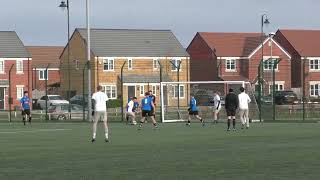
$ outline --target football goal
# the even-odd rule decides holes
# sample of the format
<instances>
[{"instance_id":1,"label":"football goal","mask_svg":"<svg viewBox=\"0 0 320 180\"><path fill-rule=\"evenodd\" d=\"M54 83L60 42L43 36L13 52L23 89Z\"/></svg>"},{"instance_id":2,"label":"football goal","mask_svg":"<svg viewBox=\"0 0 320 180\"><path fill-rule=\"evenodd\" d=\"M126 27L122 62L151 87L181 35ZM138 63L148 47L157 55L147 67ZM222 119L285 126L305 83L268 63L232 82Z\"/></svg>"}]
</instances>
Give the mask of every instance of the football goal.
<instances>
[{"instance_id":1,"label":"football goal","mask_svg":"<svg viewBox=\"0 0 320 180\"><path fill-rule=\"evenodd\" d=\"M195 97L199 111L199 115L208 122L213 120L213 100L215 92L219 92L221 98L221 102L222 108L219 115L219 120L226 120L226 114L224 108L224 99L230 88L232 88L237 95L240 91L240 87L245 87L246 93L250 95L251 100L249 114L250 112L250 119L258 119L259 112L256 100L254 95L254 91L250 83L243 81L193 81L195 82L190 81L190 82L160 82L161 100L161 106L162 122L182 122L187 120L188 116L188 111L190 99L191 95Z\"/></svg>"}]
</instances>

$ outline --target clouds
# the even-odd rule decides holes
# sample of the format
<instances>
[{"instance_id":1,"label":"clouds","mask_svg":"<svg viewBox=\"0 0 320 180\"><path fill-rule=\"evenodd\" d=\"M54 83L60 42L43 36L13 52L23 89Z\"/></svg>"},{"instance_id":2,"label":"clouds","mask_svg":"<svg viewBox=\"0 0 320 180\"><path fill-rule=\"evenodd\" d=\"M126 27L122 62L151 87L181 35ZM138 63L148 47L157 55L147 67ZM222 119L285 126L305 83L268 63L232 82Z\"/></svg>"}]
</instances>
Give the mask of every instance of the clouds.
<instances>
[{"instance_id":1,"label":"clouds","mask_svg":"<svg viewBox=\"0 0 320 180\"><path fill-rule=\"evenodd\" d=\"M320 29L318 10L320 6L320 1L313 0L223 0L133 0L91 0L91 17L92 27L103 28L132 28L165 29L172 29L178 37L185 47L186 47L197 31L259 31L260 15L266 11L269 15L271 22L270 26L266 31L273 31L279 28L303 28ZM6 6L0 6L0 30L16 30L26 45L64 45L66 41L66 12L62 12L58 7L60 0L35 0L31 1L19 0L5 1ZM70 0L71 27L85 27L85 0Z\"/></svg>"}]
</instances>

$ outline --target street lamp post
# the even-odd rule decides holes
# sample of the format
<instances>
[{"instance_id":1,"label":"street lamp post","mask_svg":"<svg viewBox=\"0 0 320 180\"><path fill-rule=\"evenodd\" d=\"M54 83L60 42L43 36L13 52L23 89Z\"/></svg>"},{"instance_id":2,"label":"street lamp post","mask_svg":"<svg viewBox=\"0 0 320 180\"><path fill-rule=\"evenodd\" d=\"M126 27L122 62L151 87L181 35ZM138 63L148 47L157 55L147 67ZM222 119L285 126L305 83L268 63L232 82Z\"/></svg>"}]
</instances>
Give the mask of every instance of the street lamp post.
<instances>
[{"instance_id":1,"label":"street lamp post","mask_svg":"<svg viewBox=\"0 0 320 180\"><path fill-rule=\"evenodd\" d=\"M259 99L259 109L260 113L259 114L259 119L261 123L262 121L262 109L261 105L262 101L262 93L264 92L263 87L263 71L264 47L263 43L264 41L264 25L266 25L270 24L269 20L266 13L261 16L261 47L261 58L258 69L258 73L259 91L258 97Z\"/></svg>"},{"instance_id":2,"label":"street lamp post","mask_svg":"<svg viewBox=\"0 0 320 180\"><path fill-rule=\"evenodd\" d=\"M87 54L88 72L88 119L90 122L92 114L91 111L92 111L91 106L92 105L91 102L91 66L90 62L91 56L91 47L90 30L90 17L89 19L90 13L89 9L90 10L89 6L90 4L89 0L86 0L86 19L87 37Z\"/></svg>"},{"instance_id":3,"label":"street lamp post","mask_svg":"<svg viewBox=\"0 0 320 180\"><path fill-rule=\"evenodd\" d=\"M62 0L59 6L62 10L67 10L67 42L67 55L68 77L68 89L67 98L70 103L71 84L70 66L70 15L69 6L70 8L69 0L66 1ZM71 111L70 106L69 104L68 110L69 114L69 118L71 118Z\"/></svg>"}]
</instances>

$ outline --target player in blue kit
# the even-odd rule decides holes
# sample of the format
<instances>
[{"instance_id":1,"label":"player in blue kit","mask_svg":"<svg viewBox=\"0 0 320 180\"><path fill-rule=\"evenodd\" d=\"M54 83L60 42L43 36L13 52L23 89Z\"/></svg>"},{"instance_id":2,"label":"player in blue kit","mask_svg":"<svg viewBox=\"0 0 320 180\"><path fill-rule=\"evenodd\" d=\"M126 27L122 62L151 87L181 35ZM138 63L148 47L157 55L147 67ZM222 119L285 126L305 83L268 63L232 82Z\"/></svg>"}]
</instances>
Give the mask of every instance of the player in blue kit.
<instances>
[{"instance_id":1,"label":"player in blue kit","mask_svg":"<svg viewBox=\"0 0 320 180\"><path fill-rule=\"evenodd\" d=\"M157 123L154 117L152 110L156 108L155 107L153 101L153 100L150 96L149 92L146 92L144 97L141 102L142 118L140 121L139 129L137 130L141 130L142 126L142 125L147 117L150 117L152 121L154 128L157 128Z\"/></svg>"},{"instance_id":2,"label":"player in blue kit","mask_svg":"<svg viewBox=\"0 0 320 180\"><path fill-rule=\"evenodd\" d=\"M200 120L200 121L204 127L205 124L204 121L199 115L197 104L197 102L195 98L193 97L195 96L191 96L189 107L188 111L189 111L188 121L186 125L190 126L191 122L191 116L193 116Z\"/></svg>"},{"instance_id":3,"label":"player in blue kit","mask_svg":"<svg viewBox=\"0 0 320 180\"><path fill-rule=\"evenodd\" d=\"M31 125L31 118L30 103L30 99L28 95L28 91L24 91L24 96L20 99L22 114L22 120L25 126L26 124L26 115L28 118L28 120Z\"/></svg>"}]
</instances>

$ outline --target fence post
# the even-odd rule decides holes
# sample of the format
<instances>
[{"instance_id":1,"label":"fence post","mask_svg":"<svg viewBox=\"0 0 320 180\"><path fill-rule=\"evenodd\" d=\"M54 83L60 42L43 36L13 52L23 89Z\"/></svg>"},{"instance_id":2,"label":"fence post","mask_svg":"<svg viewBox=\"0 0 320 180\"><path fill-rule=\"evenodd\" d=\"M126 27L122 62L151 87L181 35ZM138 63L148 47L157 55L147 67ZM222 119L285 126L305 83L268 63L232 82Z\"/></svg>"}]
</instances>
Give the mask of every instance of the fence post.
<instances>
[{"instance_id":1,"label":"fence post","mask_svg":"<svg viewBox=\"0 0 320 180\"><path fill-rule=\"evenodd\" d=\"M160 76L160 79L159 77L160 82L159 85L160 89L160 93L159 94L161 98L162 96L162 66L159 60L158 59L158 63L160 68L160 74L159 72ZM163 104L161 103L160 103L160 113L161 120L162 122L162 117L163 113L162 115L163 108Z\"/></svg>"},{"instance_id":2,"label":"fence post","mask_svg":"<svg viewBox=\"0 0 320 180\"><path fill-rule=\"evenodd\" d=\"M14 64L12 64L9 70L9 122L12 122L12 116L11 111L12 113L12 107L11 107L13 103L13 100L11 92L12 87L11 82L11 73L14 66Z\"/></svg>"},{"instance_id":3,"label":"fence post","mask_svg":"<svg viewBox=\"0 0 320 180\"><path fill-rule=\"evenodd\" d=\"M258 103L259 111L259 119L261 123L262 121L262 104L261 106L262 102L262 82L261 71L263 59L261 60L260 61L258 68L258 93L259 105Z\"/></svg>"},{"instance_id":4,"label":"fence post","mask_svg":"<svg viewBox=\"0 0 320 180\"><path fill-rule=\"evenodd\" d=\"M306 80L305 65L306 58L307 57L303 58L302 77L302 79L303 83L302 81L303 91L302 97L303 111L303 121L305 121L305 78Z\"/></svg>"},{"instance_id":5,"label":"fence post","mask_svg":"<svg viewBox=\"0 0 320 180\"><path fill-rule=\"evenodd\" d=\"M120 102L121 106L121 120L123 123L124 119L124 115L123 108L124 103L123 100L124 102L123 91L123 70L126 63L126 61L125 61L122 66L121 69L121 78L120 76L121 80L121 84L120 82L121 90L121 104Z\"/></svg>"},{"instance_id":6,"label":"fence post","mask_svg":"<svg viewBox=\"0 0 320 180\"><path fill-rule=\"evenodd\" d=\"M280 63L281 59L272 59L272 72L273 76L272 74L273 81L272 79L273 83L272 91L273 95L272 93L273 98L272 96L273 100L273 119L275 122L276 118L276 109L275 98L276 100L275 93L276 90L275 85L275 79L276 81L275 74L275 70L279 63Z\"/></svg>"},{"instance_id":7,"label":"fence post","mask_svg":"<svg viewBox=\"0 0 320 180\"><path fill-rule=\"evenodd\" d=\"M82 83L83 90L82 88L83 92L83 120L84 122L86 118L85 117L85 98L86 100L85 95L85 71L88 64L88 63L87 61L84 65L83 70L83 85Z\"/></svg>"},{"instance_id":8,"label":"fence post","mask_svg":"<svg viewBox=\"0 0 320 180\"><path fill-rule=\"evenodd\" d=\"M45 78L45 94L46 98L45 105L45 119L48 120L48 69L50 65L50 63L49 63L46 68L44 76Z\"/></svg>"}]
</instances>

